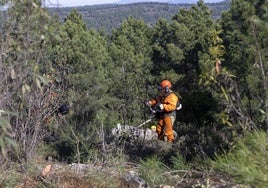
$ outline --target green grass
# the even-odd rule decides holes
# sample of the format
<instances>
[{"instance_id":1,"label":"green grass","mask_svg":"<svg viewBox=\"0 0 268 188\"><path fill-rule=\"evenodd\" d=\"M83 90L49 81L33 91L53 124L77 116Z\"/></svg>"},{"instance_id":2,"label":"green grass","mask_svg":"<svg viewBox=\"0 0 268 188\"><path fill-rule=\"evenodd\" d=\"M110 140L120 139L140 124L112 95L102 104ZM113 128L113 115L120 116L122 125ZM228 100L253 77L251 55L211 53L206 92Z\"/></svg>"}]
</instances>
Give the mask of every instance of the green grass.
<instances>
[{"instance_id":1,"label":"green grass","mask_svg":"<svg viewBox=\"0 0 268 188\"><path fill-rule=\"evenodd\" d=\"M176 153L176 155L171 157L172 166L174 170L189 170L190 168L189 163L188 165L185 159L180 153Z\"/></svg>"},{"instance_id":2,"label":"green grass","mask_svg":"<svg viewBox=\"0 0 268 188\"><path fill-rule=\"evenodd\" d=\"M14 170L9 170L8 173L2 169L1 168L0 183L0 187L15 187L15 185L19 182L20 178L19 174Z\"/></svg>"},{"instance_id":3,"label":"green grass","mask_svg":"<svg viewBox=\"0 0 268 188\"><path fill-rule=\"evenodd\" d=\"M161 159L156 156L153 156L141 161L141 167L139 170L140 173L142 178L151 185L157 185L163 182L165 182L165 179L163 175L162 174L167 170L163 163L162 164Z\"/></svg>"},{"instance_id":4,"label":"green grass","mask_svg":"<svg viewBox=\"0 0 268 188\"><path fill-rule=\"evenodd\" d=\"M246 184L254 186L259 188L267 187L268 183L268 136L266 132L260 131L255 131L245 136L236 143L235 148L228 153L226 153L223 155L217 155L216 160L212 162L213 168L217 170L228 174L238 183Z\"/></svg>"}]
</instances>

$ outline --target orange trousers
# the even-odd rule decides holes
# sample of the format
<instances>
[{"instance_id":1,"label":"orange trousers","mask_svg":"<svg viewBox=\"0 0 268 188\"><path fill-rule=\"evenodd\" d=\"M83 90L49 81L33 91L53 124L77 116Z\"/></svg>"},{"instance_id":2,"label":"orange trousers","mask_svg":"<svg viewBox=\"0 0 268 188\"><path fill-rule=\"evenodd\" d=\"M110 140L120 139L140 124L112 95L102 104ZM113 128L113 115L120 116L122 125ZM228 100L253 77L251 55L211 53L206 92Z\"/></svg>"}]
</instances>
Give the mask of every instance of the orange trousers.
<instances>
[{"instance_id":1,"label":"orange trousers","mask_svg":"<svg viewBox=\"0 0 268 188\"><path fill-rule=\"evenodd\" d=\"M165 136L166 137L168 142L172 142L174 141L173 126L175 119L175 117L173 116L167 116L167 115L162 118L161 117L158 121L158 124L156 128L156 131L158 135L158 139L163 140L165 140Z\"/></svg>"}]
</instances>

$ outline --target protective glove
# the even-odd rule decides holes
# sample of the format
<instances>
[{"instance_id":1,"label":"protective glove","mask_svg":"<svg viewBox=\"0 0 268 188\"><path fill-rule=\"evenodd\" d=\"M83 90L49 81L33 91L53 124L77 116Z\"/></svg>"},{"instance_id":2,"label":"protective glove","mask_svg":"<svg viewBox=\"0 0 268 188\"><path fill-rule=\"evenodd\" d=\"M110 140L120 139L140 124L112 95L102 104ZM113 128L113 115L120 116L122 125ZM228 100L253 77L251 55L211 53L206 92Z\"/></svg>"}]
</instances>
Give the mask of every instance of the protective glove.
<instances>
[{"instance_id":1,"label":"protective glove","mask_svg":"<svg viewBox=\"0 0 268 188\"><path fill-rule=\"evenodd\" d=\"M159 103L157 104L156 105L156 111L162 112L164 108L163 104Z\"/></svg>"},{"instance_id":2,"label":"protective glove","mask_svg":"<svg viewBox=\"0 0 268 188\"><path fill-rule=\"evenodd\" d=\"M164 108L163 104L160 104L159 106L161 110L161 112Z\"/></svg>"}]
</instances>

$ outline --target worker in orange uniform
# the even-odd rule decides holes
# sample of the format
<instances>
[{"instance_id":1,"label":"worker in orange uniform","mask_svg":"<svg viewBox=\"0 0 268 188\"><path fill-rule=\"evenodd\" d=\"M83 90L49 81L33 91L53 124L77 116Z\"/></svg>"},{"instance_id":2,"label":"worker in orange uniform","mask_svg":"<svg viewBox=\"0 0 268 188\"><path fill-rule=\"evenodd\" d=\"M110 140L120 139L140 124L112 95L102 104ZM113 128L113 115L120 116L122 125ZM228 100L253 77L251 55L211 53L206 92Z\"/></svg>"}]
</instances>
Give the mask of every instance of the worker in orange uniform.
<instances>
[{"instance_id":1,"label":"worker in orange uniform","mask_svg":"<svg viewBox=\"0 0 268 188\"><path fill-rule=\"evenodd\" d=\"M171 89L172 85L170 81L165 79L161 81L160 86L158 86L158 90L159 90L158 96L154 99L145 102L146 106L154 107L159 114L158 115L158 124L156 128L156 131L158 135L158 139L163 140L170 142L173 142L174 140L173 125L175 121L176 117L176 113L177 105L179 104L179 100L177 96Z\"/></svg>"}]
</instances>

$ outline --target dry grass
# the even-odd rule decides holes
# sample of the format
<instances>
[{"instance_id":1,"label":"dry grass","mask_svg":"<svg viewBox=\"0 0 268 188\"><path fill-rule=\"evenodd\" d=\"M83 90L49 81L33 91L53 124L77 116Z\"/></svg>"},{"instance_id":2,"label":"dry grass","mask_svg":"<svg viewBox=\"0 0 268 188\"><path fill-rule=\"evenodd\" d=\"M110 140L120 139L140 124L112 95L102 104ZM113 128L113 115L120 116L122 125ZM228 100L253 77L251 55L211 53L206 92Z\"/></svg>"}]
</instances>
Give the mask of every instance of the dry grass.
<instances>
[{"instance_id":1,"label":"dry grass","mask_svg":"<svg viewBox=\"0 0 268 188\"><path fill-rule=\"evenodd\" d=\"M228 187L229 185L233 185L229 178L220 174L214 174L209 170L203 170L209 168L205 165L206 168L199 168L195 170L178 156L174 156L172 160L174 167L165 165L162 160L152 157L150 153L156 153L154 149L154 145L150 144L146 147L147 152L135 152L138 159L138 154L147 156L143 161L133 162L122 153L116 155L106 155L105 160L94 160L96 161L88 164L77 164L77 166L57 162L57 161L46 160L42 157L36 157L31 164L28 164L27 173L23 172L20 163L8 162L0 165L0 188L12 187L19 188L101 188L134 187L128 182L132 181L126 181L125 175L129 172L137 172L140 179L142 179L152 187L157 187L161 184L179 187L210 187L214 186L223 187ZM163 150L172 151L168 146L161 145ZM51 168L46 169L50 164ZM43 173L45 168L47 172ZM158 144L156 148L160 148ZM235 186L238 188L243 186Z\"/></svg>"},{"instance_id":2,"label":"dry grass","mask_svg":"<svg viewBox=\"0 0 268 188\"><path fill-rule=\"evenodd\" d=\"M99 170L91 170L85 173L81 174L76 173L66 170L60 170L52 172L46 176L41 176L41 171L34 173L36 174L26 175L22 172L16 171L13 169L7 169L4 171L0 170L0 188L14 187L15 188L118 188L131 187L131 184L126 184L123 177L126 174L123 174L128 170L134 170L130 167L126 167L126 171L124 173L120 170L116 172L116 167L110 167L105 169ZM223 187L231 187L233 186L239 188L244 186L235 185L228 178L220 174L205 174L195 171L190 170L186 171L183 171L185 175L183 176L179 175L174 171L161 172L164 174L169 174L178 181L172 183L168 181L161 182L161 184L179 187L183 188L194 187L210 187L214 186ZM150 185L150 187L159 187L159 185Z\"/></svg>"},{"instance_id":3,"label":"dry grass","mask_svg":"<svg viewBox=\"0 0 268 188\"><path fill-rule=\"evenodd\" d=\"M24 175L17 172L16 176L16 180L12 179L12 176L10 176L5 179L1 182L0 183L0 188L8 187L23 188L38 188L42 187L47 188L82 188L94 188L98 187L99 188L118 187L120 183L120 179L118 178L111 178L107 176L107 177L101 175L95 174L88 175L86 176L73 173L66 171L68 172L60 172L55 174L53 173L46 177L43 177L39 175L33 176ZM6 172L4 173L8 173L10 172Z\"/></svg>"}]
</instances>

